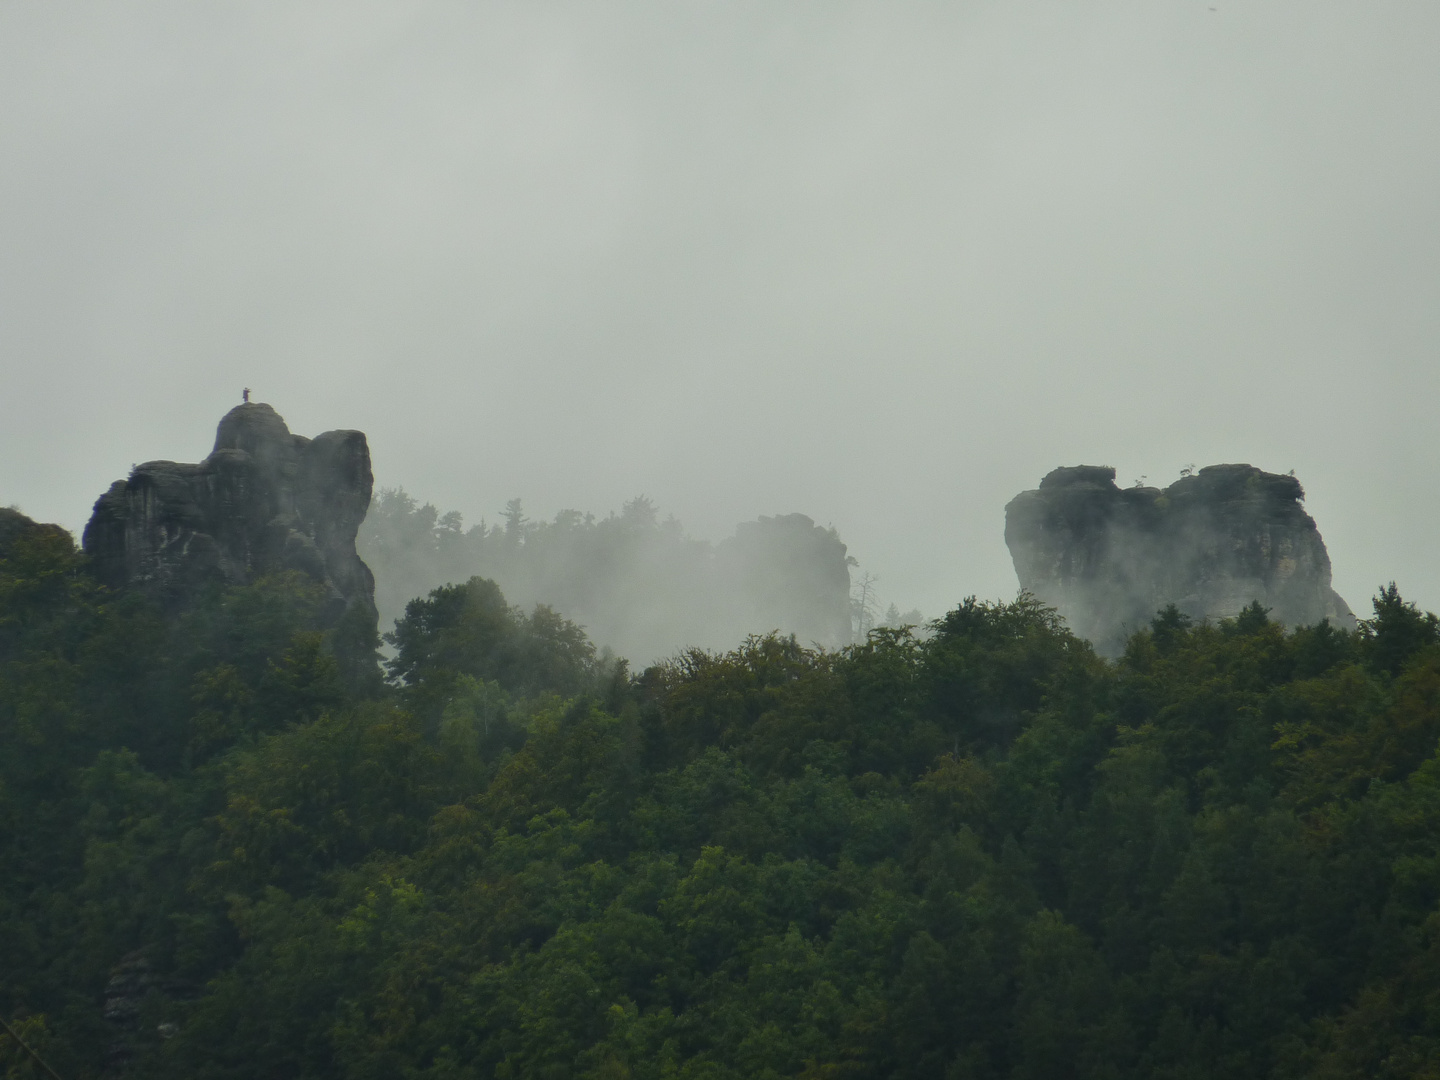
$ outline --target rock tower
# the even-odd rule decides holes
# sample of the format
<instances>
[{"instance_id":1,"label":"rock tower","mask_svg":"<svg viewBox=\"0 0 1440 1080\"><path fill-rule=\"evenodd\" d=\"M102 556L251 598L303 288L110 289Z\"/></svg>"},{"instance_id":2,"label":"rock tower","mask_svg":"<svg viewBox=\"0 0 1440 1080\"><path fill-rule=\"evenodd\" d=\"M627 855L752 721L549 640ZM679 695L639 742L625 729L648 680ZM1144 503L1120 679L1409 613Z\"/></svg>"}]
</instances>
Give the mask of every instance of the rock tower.
<instances>
[{"instance_id":1,"label":"rock tower","mask_svg":"<svg viewBox=\"0 0 1440 1080\"><path fill-rule=\"evenodd\" d=\"M374 582L370 571L355 551L355 537L370 503L373 480L366 436L360 431L334 430L310 439L293 434L269 404L245 403L231 410L220 420L212 453L197 465L155 460L136 467L127 480L118 480L98 499L82 539L99 577L108 584L143 589L168 608L176 608L206 582L244 584L260 576L290 570L301 571L328 588L334 620L348 613L375 623Z\"/></svg>"},{"instance_id":2,"label":"rock tower","mask_svg":"<svg viewBox=\"0 0 1440 1080\"><path fill-rule=\"evenodd\" d=\"M1005 537L1022 588L1058 610L1075 633L1092 641L1103 654L1118 654L1128 633L1146 625L1156 612L1171 603L1196 620L1233 617L1255 600L1271 610L1271 618L1291 626L1313 624L1325 618L1346 630L1356 626L1352 610L1331 587L1331 563L1316 524L1302 507L1303 489L1295 476L1267 473L1246 463L1207 466L1162 490L1150 487L1118 488L1113 467L1087 466L1059 467L1044 478L1037 489L1021 493L1007 505Z\"/></svg>"}]
</instances>

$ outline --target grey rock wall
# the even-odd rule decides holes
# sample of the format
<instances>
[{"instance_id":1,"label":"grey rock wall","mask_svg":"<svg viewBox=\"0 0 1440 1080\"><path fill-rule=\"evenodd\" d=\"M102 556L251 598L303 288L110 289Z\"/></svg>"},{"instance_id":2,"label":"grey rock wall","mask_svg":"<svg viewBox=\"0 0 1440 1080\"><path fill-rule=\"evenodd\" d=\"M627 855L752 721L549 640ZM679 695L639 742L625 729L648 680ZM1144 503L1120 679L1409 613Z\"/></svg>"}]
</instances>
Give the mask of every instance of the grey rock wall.
<instances>
[{"instance_id":1,"label":"grey rock wall","mask_svg":"<svg viewBox=\"0 0 1440 1080\"><path fill-rule=\"evenodd\" d=\"M355 536L369 506L373 483L367 440L361 431L330 431L311 439L292 434L281 417L266 403L238 405L220 420L212 453L197 465L158 460L142 464L98 499L83 536L83 547L101 580L112 586L142 588L168 608L180 607L195 590L211 582L243 584L268 574L297 569L326 586L332 599L335 618L356 610L374 626L374 578L355 550Z\"/></svg>"},{"instance_id":2,"label":"grey rock wall","mask_svg":"<svg viewBox=\"0 0 1440 1080\"><path fill-rule=\"evenodd\" d=\"M1303 490L1296 477L1265 472L1246 463L1208 466L1162 490L1150 487L1118 488L1113 467L1097 466L1060 467L1044 477L1038 489L1021 493L1006 506L1006 539L1022 588L1058 610L1075 633L1092 641L1103 654L1118 654L1128 633L1147 624L1157 611L1172 603L1195 620L1233 617L1254 600L1270 609L1271 618L1291 626L1314 624L1325 618L1347 630L1356 626L1352 610L1331 587L1331 562L1315 522L1303 509Z\"/></svg>"}]
</instances>

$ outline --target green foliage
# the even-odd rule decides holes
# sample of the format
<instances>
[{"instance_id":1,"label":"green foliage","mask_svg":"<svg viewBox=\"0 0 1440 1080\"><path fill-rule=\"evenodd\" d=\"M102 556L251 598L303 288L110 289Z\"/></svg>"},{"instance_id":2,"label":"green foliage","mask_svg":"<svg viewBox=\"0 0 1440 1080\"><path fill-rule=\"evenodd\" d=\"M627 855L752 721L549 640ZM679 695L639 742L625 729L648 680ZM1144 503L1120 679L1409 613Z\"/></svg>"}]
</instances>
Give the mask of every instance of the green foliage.
<instances>
[{"instance_id":1,"label":"green foliage","mask_svg":"<svg viewBox=\"0 0 1440 1080\"><path fill-rule=\"evenodd\" d=\"M930 700L959 744L985 746L1006 743L1018 732L1025 717L1038 711L1048 696L1063 686L1082 697L1091 675L1100 669L1091 647L1067 633L1055 612L1024 594L1013 604L978 603L973 596L935 623L935 639L926 650L923 677Z\"/></svg>"},{"instance_id":2,"label":"green foliage","mask_svg":"<svg viewBox=\"0 0 1440 1080\"><path fill-rule=\"evenodd\" d=\"M438 725L447 702L454 697L462 679L492 680L511 693L532 694L547 690L569 696L592 687L601 673L593 646L582 629L541 604L528 616L509 606L493 581L476 577L463 584L434 589L427 598L411 601L387 640L396 651L388 666L391 676L404 683L411 706L432 725Z\"/></svg>"},{"instance_id":3,"label":"green foliage","mask_svg":"<svg viewBox=\"0 0 1440 1080\"><path fill-rule=\"evenodd\" d=\"M1108 664L1034 601L961 603L924 637L886 627L841 652L808 650L791 637L756 636L726 655L691 651L630 678L623 665L601 663L581 629L545 608L524 615L481 578L414 600L394 632L391 685L357 683L321 628L321 598L300 578L217 591L176 622L94 585L64 538L31 535L0 558L0 1004L66 1076L456 1078L506 1077L1187 1078L1434 1076L1440 1049L1440 651L1435 622L1387 588L1357 635L1324 625L1288 632L1255 606L1219 625L1195 625L1166 610ZM107 1019L100 1005L117 970L131 980ZM0 1042L7 1076L31 1068Z\"/></svg>"},{"instance_id":4,"label":"green foliage","mask_svg":"<svg viewBox=\"0 0 1440 1080\"><path fill-rule=\"evenodd\" d=\"M1408 659L1421 649L1440 641L1440 620L1434 613L1421 613L1414 604L1405 602L1400 596L1396 584L1392 582L1378 593L1374 602L1374 617L1363 622L1360 628L1361 647L1372 666L1392 675L1399 674Z\"/></svg>"}]
</instances>

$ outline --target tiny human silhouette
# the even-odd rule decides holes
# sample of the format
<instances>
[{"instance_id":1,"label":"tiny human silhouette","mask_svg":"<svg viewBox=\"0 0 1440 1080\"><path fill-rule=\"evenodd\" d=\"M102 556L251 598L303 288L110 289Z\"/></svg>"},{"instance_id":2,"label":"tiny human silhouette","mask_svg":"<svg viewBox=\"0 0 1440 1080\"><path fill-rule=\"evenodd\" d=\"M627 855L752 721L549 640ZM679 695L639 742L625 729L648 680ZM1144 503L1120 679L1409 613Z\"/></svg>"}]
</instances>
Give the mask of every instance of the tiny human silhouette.
<instances>
[{"instance_id":1,"label":"tiny human silhouette","mask_svg":"<svg viewBox=\"0 0 1440 1080\"><path fill-rule=\"evenodd\" d=\"M247 387L243 389L242 393L243 403L250 403L250 388Z\"/></svg>"}]
</instances>

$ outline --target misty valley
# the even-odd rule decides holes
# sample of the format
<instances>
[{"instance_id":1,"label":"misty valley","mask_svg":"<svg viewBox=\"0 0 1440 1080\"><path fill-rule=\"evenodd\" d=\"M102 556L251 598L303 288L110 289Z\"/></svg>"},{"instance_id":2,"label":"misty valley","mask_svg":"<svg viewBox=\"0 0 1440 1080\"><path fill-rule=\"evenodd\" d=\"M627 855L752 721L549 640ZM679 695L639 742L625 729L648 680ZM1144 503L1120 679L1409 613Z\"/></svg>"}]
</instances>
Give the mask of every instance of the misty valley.
<instances>
[{"instance_id":1,"label":"misty valley","mask_svg":"<svg viewBox=\"0 0 1440 1080\"><path fill-rule=\"evenodd\" d=\"M397 487L375 493L368 438L348 429L306 438L249 396L220 420L213 449L201 462L147 461L100 495L83 536L0 509L0 1062L7 1077L354 1080L884 1078L1052 1080L1435 1077L1440 1056L1440 620L1381 584L1361 618L1332 587L1330 558L1298 478L1235 463L1189 470L1168 487L1119 487L1109 466L1061 465L995 514L1017 571L1015 598L959 597L938 617L887 607L836 529L797 511L743 521L718 544L695 539L644 496L605 516L570 510L532 521L519 500L474 527Z\"/></svg>"}]
</instances>

